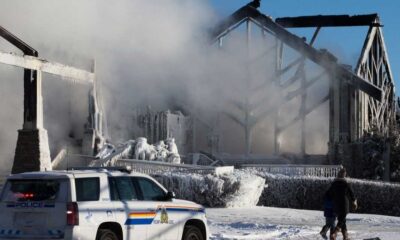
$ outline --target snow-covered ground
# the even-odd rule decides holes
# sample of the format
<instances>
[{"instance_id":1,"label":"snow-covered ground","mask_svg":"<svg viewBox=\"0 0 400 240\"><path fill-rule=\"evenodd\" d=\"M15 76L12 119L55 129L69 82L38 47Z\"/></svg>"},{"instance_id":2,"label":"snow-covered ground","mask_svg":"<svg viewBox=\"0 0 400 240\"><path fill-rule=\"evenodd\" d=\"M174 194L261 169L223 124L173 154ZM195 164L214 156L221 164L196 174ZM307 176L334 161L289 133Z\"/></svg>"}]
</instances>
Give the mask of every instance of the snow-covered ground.
<instances>
[{"instance_id":1,"label":"snow-covered ground","mask_svg":"<svg viewBox=\"0 0 400 240\"><path fill-rule=\"evenodd\" d=\"M280 208L262 207L255 207L251 208L207 208L208 223L211 233L211 240L222 240L233 239L237 240L246 239L278 239L322 239L322 237L318 234L325 222L322 211L314 211ZM359 214L349 214L347 218L347 224L349 232L349 236L352 240L378 237L382 240L396 240L400 239L400 217L394 217L377 215ZM341 233L338 238L342 240Z\"/></svg>"}]
</instances>

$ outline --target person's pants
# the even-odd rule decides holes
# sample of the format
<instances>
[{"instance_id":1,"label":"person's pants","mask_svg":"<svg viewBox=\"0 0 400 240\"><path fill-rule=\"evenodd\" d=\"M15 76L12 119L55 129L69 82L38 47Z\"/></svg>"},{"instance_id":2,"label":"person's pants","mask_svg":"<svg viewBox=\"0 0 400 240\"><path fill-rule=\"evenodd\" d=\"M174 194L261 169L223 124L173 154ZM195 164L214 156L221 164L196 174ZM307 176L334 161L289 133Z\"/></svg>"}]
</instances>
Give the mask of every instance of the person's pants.
<instances>
[{"instance_id":1,"label":"person's pants","mask_svg":"<svg viewBox=\"0 0 400 240\"><path fill-rule=\"evenodd\" d=\"M326 222L325 226L328 227L329 227L331 233L332 232L333 232L335 228L336 217L326 217Z\"/></svg>"},{"instance_id":2,"label":"person's pants","mask_svg":"<svg viewBox=\"0 0 400 240\"><path fill-rule=\"evenodd\" d=\"M329 229L331 234L333 233L335 229L335 225L336 217L325 217L326 222L321 231L320 230L320 234L323 236L327 236L326 235Z\"/></svg>"},{"instance_id":3,"label":"person's pants","mask_svg":"<svg viewBox=\"0 0 400 240\"><path fill-rule=\"evenodd\" d=\"M337 228L339 228L343 231L346 231L347 230L346 221L346 215L348 214L338 214L338 219Z\"/></svg>"}]
</instances>

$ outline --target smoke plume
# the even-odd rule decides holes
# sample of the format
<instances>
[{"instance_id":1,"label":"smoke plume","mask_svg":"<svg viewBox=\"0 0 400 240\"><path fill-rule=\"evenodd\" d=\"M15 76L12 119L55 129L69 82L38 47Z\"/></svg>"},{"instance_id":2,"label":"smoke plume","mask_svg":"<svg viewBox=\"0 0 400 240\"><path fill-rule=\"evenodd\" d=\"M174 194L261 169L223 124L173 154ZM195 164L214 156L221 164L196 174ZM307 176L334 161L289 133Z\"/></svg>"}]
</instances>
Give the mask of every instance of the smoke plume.
<instances>
[{"instance_id":1,"label":"smoke plume","mask_svg":"<svg viewBox=\"0 0 400 240\"><path fill-rule=\"evenodd\" d=\"M149 1L141 0L120 0L116 1L96 0L73 1L67 0L3 0L0 12L0 24L39 51L39 57L90 70L95 62L96 77L106 113L110 137L115 141L126 140L128 129L133 123L133 115L139 107L150 106L154 109L165 110L175 107L185 109L206 124L200 128L209 129L214 127L216 132L223 135L221 151L236 153L244 153L243 129L224 113L242 116L238 106L249 101L262 102L259 112L277 103L276 91L267 85L260 91L252 91L265 83L272 83L273 66L269 55L262 55L270 46L260 37L254 37L250 53L247 47L241 29L227 41L223 50L208 44L207 30L215 23L217 18L206 1L164 0ZM43 75L45 128L49 131L50 146L53 150L63 145L65 139L79 138L87 115L87 92L90 87L67 82L57 76ZM0 158L6 172L10 169L15 148L17 129L22 128L23 78L22 70L7 66L0 66L1 75L0 88L1 105L0 118ZM272 151L272 116L267 116L257 125L252 146L253 152L266 153ZM291 112L298 111L298 101L294 100L293 106L289 105L280 114L289 116ZM286 141L282 140L283 148L298 145L297 141L291 142L294 138L286 132ZM2 39L0 39L0 50L18 52ZM318 120L309 132L322 128L327 122L324 116L323 121ZM249 64L247 56L250 54L254 58L261 54L261 59ZM320 137L311 136L311 142L321 145ZM326 146L318 147L316 152L326 152ZM220 126L212 126L219 120Z\"/></svg>"}]
</instances>

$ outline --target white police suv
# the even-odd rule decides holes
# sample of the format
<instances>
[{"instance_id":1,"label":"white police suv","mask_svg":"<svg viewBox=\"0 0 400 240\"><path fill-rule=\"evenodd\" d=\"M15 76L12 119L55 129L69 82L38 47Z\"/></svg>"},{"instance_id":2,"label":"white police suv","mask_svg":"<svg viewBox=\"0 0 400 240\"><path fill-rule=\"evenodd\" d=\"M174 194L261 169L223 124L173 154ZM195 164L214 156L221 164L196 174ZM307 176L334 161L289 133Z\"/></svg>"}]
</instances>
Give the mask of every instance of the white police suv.
<instances>
[{"instance_id":1,"label":"white police suv","mask_svg":"<svg viewBox=\"0 0 400 240\"><path fill-rule=\"evenodd\" d=\"M173 193L169 192L155 180L147 175L114 169L93 169L89 170L55 171L23 173L9 176L3 188L0 204L0 239L57 239L98 240L123 240L128 239L137 240L141 239L152 240L204 240L208 239L208 231L204 208L196 203L175 199Z\"/></svg>"}]
</instances>

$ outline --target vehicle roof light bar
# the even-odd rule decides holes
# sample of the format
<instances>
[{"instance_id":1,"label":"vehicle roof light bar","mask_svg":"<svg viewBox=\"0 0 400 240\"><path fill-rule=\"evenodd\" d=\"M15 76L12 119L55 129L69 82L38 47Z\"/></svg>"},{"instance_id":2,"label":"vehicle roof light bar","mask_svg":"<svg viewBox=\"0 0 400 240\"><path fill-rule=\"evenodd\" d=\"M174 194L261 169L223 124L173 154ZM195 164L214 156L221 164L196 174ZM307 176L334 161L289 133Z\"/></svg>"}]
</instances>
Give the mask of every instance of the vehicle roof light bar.
<instances>
[{"instance_id":1,"label":"vehicle roof light bar","mask_svg":"<svg viewBox=\"0 0 400 240\"><path fill-rule=\"evenodd\" d=\"M132 172L132 168L129 166L118 166L116 167L70 167L66 170L68 171L75 170L89 170L100 171L104 170L111 171L118 171L126 173L130 173Z\"/></svg>"}]
</instances>

